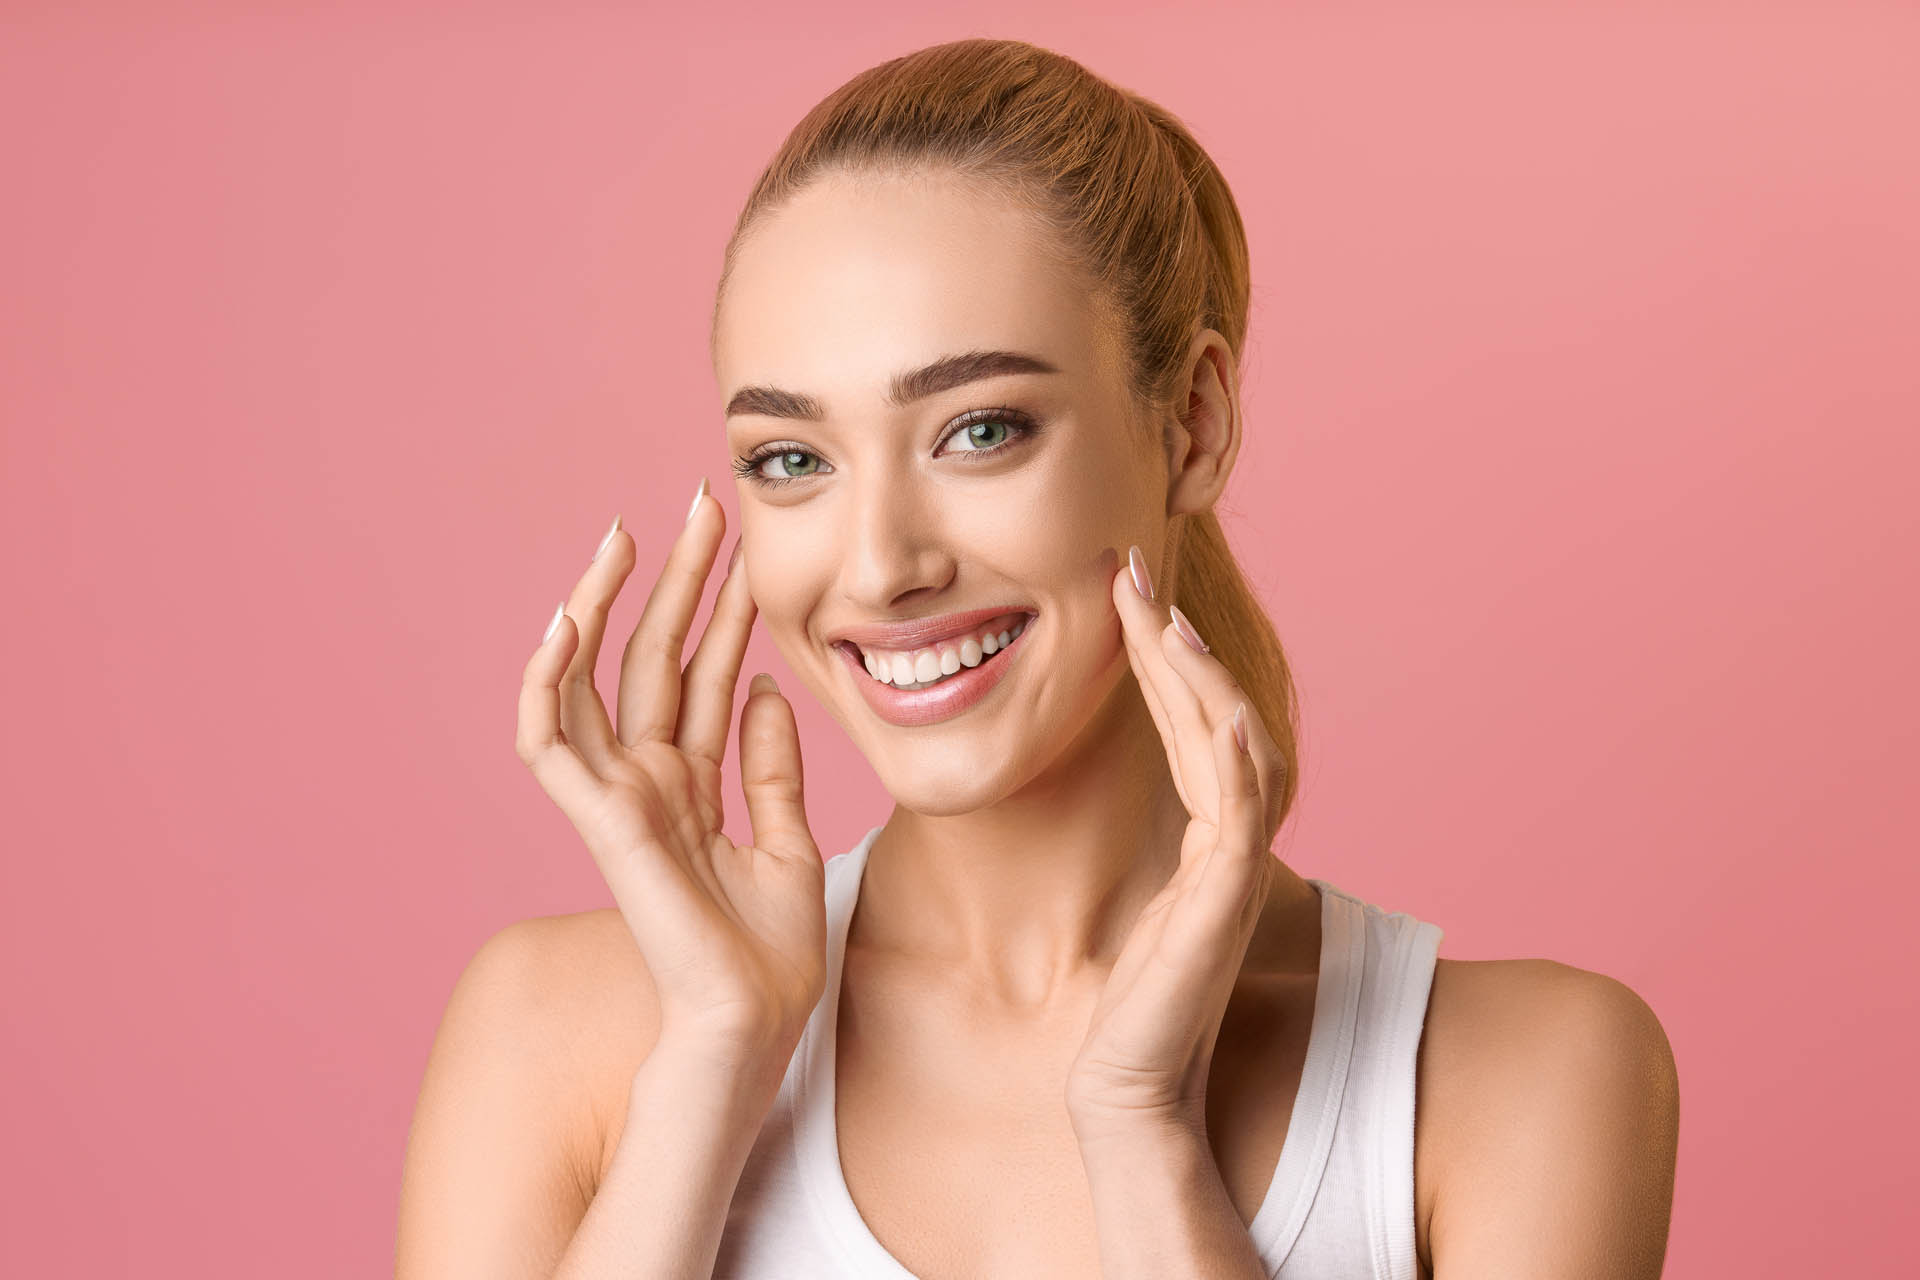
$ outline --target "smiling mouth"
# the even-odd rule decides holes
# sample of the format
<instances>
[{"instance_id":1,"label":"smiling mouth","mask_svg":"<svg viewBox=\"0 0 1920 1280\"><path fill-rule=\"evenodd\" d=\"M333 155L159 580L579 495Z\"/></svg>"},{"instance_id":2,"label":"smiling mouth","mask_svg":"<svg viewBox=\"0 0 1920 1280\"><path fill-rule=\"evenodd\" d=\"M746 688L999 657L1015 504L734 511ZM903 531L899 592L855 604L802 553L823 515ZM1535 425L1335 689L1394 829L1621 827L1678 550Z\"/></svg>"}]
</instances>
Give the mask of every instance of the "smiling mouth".
<instances>
[{"instance_id":1,"label":"smiling mouth","mask_svg":"<svg viewBox=\"0 0 1920 1280\"><path fill-rule=\"evenodd\" d=\"M1036 615L1031 611L1014 611L978 629L909 650L864 649L849 640L838 643L875 683L886 685L900 693L935 687L962 672L988 664L1018 638Z\"/></svg>"}]
</instances>

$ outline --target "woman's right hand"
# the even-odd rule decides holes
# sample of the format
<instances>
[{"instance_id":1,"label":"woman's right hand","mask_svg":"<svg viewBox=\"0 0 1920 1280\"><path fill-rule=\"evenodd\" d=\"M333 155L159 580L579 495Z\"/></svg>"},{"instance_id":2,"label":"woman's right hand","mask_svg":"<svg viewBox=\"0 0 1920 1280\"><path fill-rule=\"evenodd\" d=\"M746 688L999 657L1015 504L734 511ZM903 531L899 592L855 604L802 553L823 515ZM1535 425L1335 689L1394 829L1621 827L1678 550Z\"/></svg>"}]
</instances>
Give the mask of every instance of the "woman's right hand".
<instances>
[{"instance_id":1,"label":"woman's right hand","mask_svg":"<svg viewBox=\"0 0 1920 1280\"><path fill-rule=\"evenodd\" d=\"M755 676L741 715L741 776L754 843L738 847L723 833L722 768L735 688L755 613L738 545L694 656L682 672L680 655L725 530L725 514L703 483L621 658L615 731L592 678L612 602L635 564L637 546L617 522L526 666L518 706L516 751L584 839L640 949L659 996L661 1038L719 1065L758 1065L773 1056L783 1068L824 988L825 944L824 868L804 815L800 750L793 711L769 676Z\"/></svg>"}]
</instances>

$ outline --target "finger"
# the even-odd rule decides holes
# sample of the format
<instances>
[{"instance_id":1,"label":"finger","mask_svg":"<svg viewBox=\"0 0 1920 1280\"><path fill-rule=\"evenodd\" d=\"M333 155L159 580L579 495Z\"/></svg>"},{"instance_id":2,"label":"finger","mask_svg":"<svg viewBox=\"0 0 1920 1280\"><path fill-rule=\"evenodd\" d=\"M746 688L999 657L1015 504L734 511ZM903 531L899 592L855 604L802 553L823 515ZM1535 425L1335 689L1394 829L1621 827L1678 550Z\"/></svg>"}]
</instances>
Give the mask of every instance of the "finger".
<instances>
[{"instance_id":1,"label":"finger","mask_svg":"<svg viewBox=\"0 0 1920 1280\"><path fill-rule=\"evenodd\" d=\"M1170 672L1177 676L1198 719L1210 729L1233 714L1235 707L1244 702L1250 752L1265 792L1274 789L1272 780L1280 768L1281 751L1264 724L1264 719L1253 710L1256 704L1231 671L1210 651L1203 652L1193 647L1177 623L1163 631L1158 648Z\"/></svg>"},{"instance_id":2,"label":"finger","mask_svg":"<svg viewBox=\"0 0 1920 1280\"><path fill-rule=\"evenodd\" d=\"M724 758L739 673L756 612L738 539L710 618L682 681L684 699L675 742L687 754L703 756L719 767Z\"/></svg>"},{"instance_id":3,"label":"finger","mask_svg":"<svg viewBox=\"0 0 1920 1280\"><path fill-rule=\"evenodd\" d=\"M681 655L725 528L725 516L717 501L710 501L706 480L702 480L684 528L677 536L660 575L651 588L640 619L626 645L622 658L618 697L618 741L627 747L646 739L671 742L680 709L682 686Z\"/></svg>"},{"instance_id":4,"label":"finger","mask_svg":"<svg viewBox=\"0 0 1920 1280\"><path fill-rule=\"evenodd\" d=\"M566 737L562 729L560 681L577 644L578 632L570 618L559 612L552 627L525 666L519 698L515 742L516 752L556 804L570 817L587 814L601 791L601 780Z\"/></svg>"},{"instance_id":5,"label":"finger","mask_svg":"<svg viewBox=\"0 0 1920 1280\"><path fill-rule=\"evenodd\" d=\"M1258 908L1255 891L1262 881L1263 862L1271 858L1265 827L1265 804L1261 778L1251 755L1240 747L1235 730L1236 718L1250 723L1252 716L1244 703L1214 725L1211 735L1212 758L1219 778L1219 818L1215 845L1201 869L1193 894L1201 927L1219 943L1248 929Z\"/></svg>"},{"instance_id":6,"label":"finger","mask_svg":"<svg viewBox=\"0 0 1920 1280\"><path fill-rule=\"evenodd\" d=\"M594 682L598 658L610 608L634 565L633 543L617 517L584 573L579 577L566 603L565 612L578 632L578 643L561 679L560 696L564 724L570 740L587 761L597 767L602 765L615 740L608 713Z\"/></svg>"},{"instance_id":7,"label":"finger","mask_svg":"<svg viewBox=\"0 0 1920 1280\"><path fill-rule=\"evenodd\" d=\"M1168 666L1164 651L1164 635L1170 628L1168 605L1147 600L1130 587L1114 592L1139 669L1159 702L1159 719L1169 729L1176 777L1203 776L1206 767L1208 727L1186 682ZM1183 796L1191 812L1197 812L1195 801L1204 808L1209 798L1188 788Z\"/></svg>"},{"instance_id":8,"label":"finger","mask_svg":"<svg viewBox=\"0 0 1920 1280\"><path fill-rule=\"evenodd\" d=\"M791 708L771 676L761 672L752 679L741 716L740 743L742 781L755 847L793 858L820 856L805 816L801 754L796 722Z\"/></svg>"},{"instance_id":9,"label":"finger","mask_svg":"<svg viewBox=\"0 0 1920 1280\"><path fill-rule=\"evenodd\" d=\"M1164 688L1168 678L1151 642L1168 620L1164 606L1141 596L1133 584L1130 572L1124 568L1116 577L1113 587L1113 600L1123 622L1123 637L1145 697L1172 755L1177 759L1178 744L1174 723L1169 715Z\"/></svg>"},{"instance_id":10,"label":"finger","mask_svg":"<svg viewBox=\"0 0 1920 1280\"><path fill-rule=\"evenodd\" d=\"M1219 718L1199 700L1189 676L1191 663L1175 661L1184 655L1218 664L1208 652L1197 651L1182 628L1191 629L1191 625L1175 605L1169 608L1170 617L1155 635L1149 648L1158 660L1156 667L1161 677L1161 692L1171 718L1179 729L1203 742L1210 738L1212 728ZM1204 748L1194 753L1206 759L1210 754Z\"/></svg>"},{"instance_id":11,"label":"finger","mask_svg":"<svg viewBox=\"0 0 1920 1280\"><path fill-rule=\"evenodd\" d=\"M1127 620L1132 612L1127 598L1140 599L1128 571L1122 568L1111 585L1114 604L1122 622L1122 638L1132 671L1173 767L1171 773L1182 801L1191 813L1193 808L1187 801L1178 754L1178 741L1147 671L1146 660L1136 639L1136 627Z\"/></svg>"},{"instance_id":12,"label":"finger","mask_svg":"<svg viewBox=\"0 0 1920 1280\"><path fill-rule=\"evenodd\" d=\"M1264 727L1252 713L1252 700L1233 674L1210 649L1197 649L1175 621L1158 635L1158 648L1169 672L1175 675L1188 700L1209 727L1232 715L1237 704L1247 702L1249 711L1250 742L1255 743L1255 757L1259 754L1253 729L1264 735ZM1182 613L1181 618L1190 630L1192 624Z\"/></svg>"}]
</instances>

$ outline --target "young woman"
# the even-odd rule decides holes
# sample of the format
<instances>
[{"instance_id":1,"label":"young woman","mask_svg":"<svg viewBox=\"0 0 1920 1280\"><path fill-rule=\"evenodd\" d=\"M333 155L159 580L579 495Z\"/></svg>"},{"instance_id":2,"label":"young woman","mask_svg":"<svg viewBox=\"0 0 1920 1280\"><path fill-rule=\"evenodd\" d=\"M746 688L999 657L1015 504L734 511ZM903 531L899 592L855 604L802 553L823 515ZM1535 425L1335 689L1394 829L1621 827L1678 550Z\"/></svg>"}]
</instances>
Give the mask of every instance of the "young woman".
<instances>
[{"instance_id":1,"label":"young woman","mask_svg":"<svg viewBox=\"0 0 1920 1280\"><path fill-rule=\"evenodd\" d=\"M617 519L525 667L516 749L597 858L618 909L523 921L487 941L456 988L431 1059L410 1140L398 1236L402 1280L444 1276L1003 1277L1656 1277L1661 1269L1674 1174L1678 1086L1661 1024L1616 980L1549 961L1437 960L1439 928L1301 876L1270 852L1297 790L1295 711L1286 661L1213 516L1244 438L1237 375L1248 310L1248 247L1225 180L1177 119L1058 55L1015 41L967 40L920 51L860 74L806 116L754 189L727 251L711 334L741 524L709 620L683 669L684 641L724 540L725 514L703 481L624 652L612 716L591 683L609 611L639 554ZM886 820L824 865L804 812L796 719L771 677L753 677L738 727L750 846L723 835L721 772L743 652L755 618L876 769L896 804Z\"/></svg>"}]
</instances>

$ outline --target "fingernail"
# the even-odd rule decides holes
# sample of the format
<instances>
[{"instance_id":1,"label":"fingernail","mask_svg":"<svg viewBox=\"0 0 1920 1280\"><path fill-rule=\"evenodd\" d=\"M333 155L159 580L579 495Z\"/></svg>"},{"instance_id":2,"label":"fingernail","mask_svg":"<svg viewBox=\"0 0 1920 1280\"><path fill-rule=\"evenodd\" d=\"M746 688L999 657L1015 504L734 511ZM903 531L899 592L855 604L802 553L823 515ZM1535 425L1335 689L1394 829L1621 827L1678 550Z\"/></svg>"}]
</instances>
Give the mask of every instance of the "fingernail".
<instances>
[{"instance_id":1,"label":"fingernail","mask_svg":"<svg viewBox=\"0 0 1920 1280\"><path fill-rule=\"evenodd\" d=\"M729 560L728 567L730 573L737 564L740 558L742 544L740 538L736 536L736 540Z\"/></svg>"},{"instance_id":2,"label":"fingernail","mask_svg":"<svg viewBox=\"0 0 1920 1280\"><path fill-rule=\"evenodd\" d=\"M543 646L549 640L557 627L559 621L564 612L565 604L563 600L558 606L543 635L541 643Z\"/></svg>"},{"instance_id":3,"label":"fingernail","mask_svg":"<svg viewBox=\"0 0 1920 1280\"><path fill-rule=\"evenodd\" d=\"M778 685L774 678L768 673L762 672L755 674L750 683L750 692L779 692Z\"/></svg>"},{"instance_id":4,"label":"fingernail","mask_svg":"<svg viewBox=\"0 0 1920 1280\"><path fill-rule=\"evenodd\" d=\"M1200 653L1210 653L1209 648L1199 635L1190 622L1177 606L1171 606L1172 617L1178 631L1190 646Z\"/></svg>"},{"instance_id":5,"label":"fingernail","mask_svg":"<svg viewBox=\"0 0 1920 1280\"><path fill-rule=\"evenodd\" d=\"M1154 598L1152 582L1142 554L1137 546L1129 546L1129 562L1134 585L1138 594L1150 601Z\"/></svg>"},{"instance_id":6,"label":"fingernail","mask_svg":"<svg viewBox=\"0 0 1920 1280\"><path fill-rule=\"evenodd\" d=\"M693 515L697 510L701 500L708 492L708 480L703 476L700 481L696 494L690 506L685 523L689 523Z\"/></svg>"},{"instance_id":7,"label":"fingernail","mask_svg":"<svg viewBox=\"0 0 1920 1280\"><path fill-rule=\"evenodd\" d=\"M1246 721L1246 712L1245 703L1241 702L1236 707L1233 719L1233 731L1240 750L1244 754L1250 754Z\"/></svg>"},{"instance_id":8,"label":"fingernail","mask_svg":"<svg viewBox=\"0 0 1920 1280\"><path fill-rule=\"evenodd\" d=\"M596 561L604 551L613 538L614 534L620 527L621 519L620 515L616 515L612 525L602 539L591 560Z\"/></svg>"}]
</instances>

